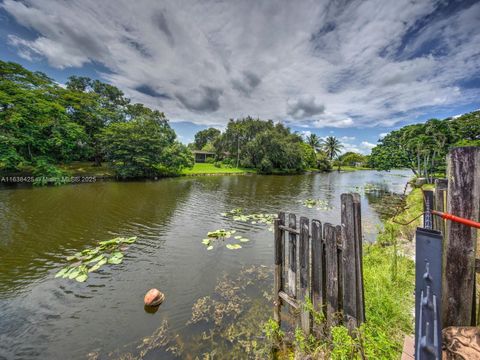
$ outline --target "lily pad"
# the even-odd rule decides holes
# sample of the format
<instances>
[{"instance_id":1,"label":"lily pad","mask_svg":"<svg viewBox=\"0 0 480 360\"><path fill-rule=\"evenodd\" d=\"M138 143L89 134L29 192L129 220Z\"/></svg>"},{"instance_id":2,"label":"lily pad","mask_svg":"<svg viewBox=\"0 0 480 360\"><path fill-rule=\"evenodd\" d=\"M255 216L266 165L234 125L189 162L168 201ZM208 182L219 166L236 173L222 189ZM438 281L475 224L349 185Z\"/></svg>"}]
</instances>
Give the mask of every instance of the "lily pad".
<instances>
[{"instance_id":1,"label":"lily pad","mask_svg":"<svg viewBox=\"0 0 480 360\"><path fill-rule=\"evenodd\" d=\"M209 251L213 249L214 247L211 245L207 247L207 251L208 249Z\"/></svg>"},{"instance_id":2,"label":"lily pad","mask_svg":"<svg viewBox=\"0 0 480 360\"><path fill-rule=\"evenodd\" d=\"M227 244L226 247L231 250L241 249L242 247L241 245L237 244Z\"/></svg>"},{"instance_id":3,"label":"lily pad","mask_svg":"<svg viewBox=\"0 0 480 360\"><path fill-rule=\"evenodd\" d=\"M247 238L242 238L238 240L241 242L247 242L251 241Z\"/></svg>"},{"instance_id":4,"label":"lily pad","mask_svg":"<svg viewBox=\"0 0 480 360\"><path fill-rule=\"evenodd\" d=\"M88 279L88 275L84 273L81 274L74 279L79 282L84 282Z\"/></svg>"}]
</instances>

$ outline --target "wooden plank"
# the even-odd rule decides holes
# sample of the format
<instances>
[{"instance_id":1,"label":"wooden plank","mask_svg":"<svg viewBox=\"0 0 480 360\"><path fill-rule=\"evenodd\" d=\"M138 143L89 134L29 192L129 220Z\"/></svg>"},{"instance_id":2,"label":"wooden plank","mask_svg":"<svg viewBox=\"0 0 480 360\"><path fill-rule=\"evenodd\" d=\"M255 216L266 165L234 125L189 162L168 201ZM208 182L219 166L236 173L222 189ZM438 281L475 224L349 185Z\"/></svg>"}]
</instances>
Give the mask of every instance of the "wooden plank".
<instances>
[{"instance_id":1,"label":"wooden plank","mask_svg":"<svg viewBox=\"0 0 480 360\"><path fill-rule=\"evenodd\" d=\"M291 306L296 309L300 308L299 307L299 305L296 299L293 298L286 293L282 291L279 292L279 297Z\"/></svg>"},{"instance_id":2,"label":"wooden plank","mask_svg":"<svg viewBox=\"0 0 480 360\"><path fill-rule=\"evenodd\" d=\"M338 309L338 269L337 248L336 229L329 223L324 224L325 240L325 254L326 276L326 290L327 324L329 326L337 325Z\"/></svg>"},{"instance_id":3,"label":"wooden plank","mask_svg":"<svg viewBox=\"0 0 480 360\"><path fill-rule=\"evenodd\" d=\"M288 293L292 298L297 298L297 235L293 232L289 232L288 249L288 258L289 262L288 269ZM289 228L295 230L296 230L296 218L295 214L289 214Z\"/></svg>"},{"instance_id":4,"label":"wooden plank","mask_svg":"<svg viewBox=\"0 0 480 360\"><path fill-rule=\"evenodd\" d=\"M299 230L295 229L297 228L292 228L289 226L280 226L280 229L290 233L298 235L300 234ZM292 215L294 215L293 213Z\"/></svg>"},{"instance_id":5,"label":"wooden plank","mask_svg":"<svg viewBox=\"0 0 480 360\"><path fill-rule=\"evenodd\" d=\"M338 283L338 315L340 316L343 311L343 300L344 282L344 278L343 274L344 270L343 265L343 248L342 231L342 227L338 224L335 228L335 235L337 243L337 249ZM340 323L342 318L339 318Z\"/></svg>"},{"instance_id":6,"label":"wooden plank","mask_svg":"<svg viewBox=\"0 0 480 360\"><path fill-rule=\"evenodd\" d=\"M280 213L278 218L274 220L274 262L275 266L274 281L274 320L280 324L281 320L281 299L278 292L283 291L283 259L284 255L283 242L284 232L278 227L281 225L284 218L284 214Z\"/></svg>"},{"instance_id":7,"label":"wooden plank","mask_svg":"<svg viewBox=\"0 0 480 360\"><path fill-rule=\"evenodd\" d=\"M301 216L300 221L299 255L300 288L299 291L299 299L301 303L305 303L310 294L310 275L309 271L310 265L309 236L309 219ZM302 308L300 314L302 329L305 335L309 335L311 331L311 315L309 310Z\"/></svg>"},{"instance_id":8,"label":"wooden plank","mask_svg":"<svg viewBox=\"0 0 480 360\"><path fill-rule=\"evenodd\" d=\"M356 225L353 194L341 194L341 226L343 246L342 269L343 277L343 311L345 324L350 331L358 326L357 315L357 271L356 260L357 256L356 251Z\"/></svg>"},{"instance_id":9,"label":"wooden plank","mask_svg":"<svg viewBox=\"0 0 480 360\"><path fill-rule=\"evenodd\" d=\"M442 302L443 318L443 328L450 326L466 326L475 324L475 271L476 239L476 229L451 221L447 223L447 236L445 245L444 281ZM447 158L447 177L448 181L447 202L447 212L451 214L476 221L480 219L480 147L459 147L451 150Z\"/></svg>"},{"instance_id":10,"label":"wooden plank","mask_svg":"<svg viewBox=\"0 0 480 360\"><path fill-rule=\"evenodd\" d=\"M316 312L323 312L324 301L323 278L323 265L324 267L323 257L322 226L320 221L316 220L312 220L311 230L312 234L312 260L311 262L312 266L311 291L311 296L313 307Z\"/></svg>"},{"instance_id":11,"label":"wooden plank","mask_svg":"<svg viewBox=\"0 0 480 360\"><path fill-rule=\"evenodd\" d=\"M445 212L446 192L447 194L448 181L445 179L435 179L435 190L434 209L438 211ZM446 233L446 227L445 220L438 216L434 216L434 229L440 231L445 237Z\"/></svg>"},{"instance_id":12,"label":"wooden plank","mask_svg":"<svg viewBox=\"0 0 480 360\"><path fill-rule=\"evenodd\" d=\"M354 207L355 230L356 256L356 269L357 291L357 319L359 323L365 322L365 300L364 295L363 272L363 240L361 222L361 199L359 193L353 193Z\"/></svg>"}]
</instances>

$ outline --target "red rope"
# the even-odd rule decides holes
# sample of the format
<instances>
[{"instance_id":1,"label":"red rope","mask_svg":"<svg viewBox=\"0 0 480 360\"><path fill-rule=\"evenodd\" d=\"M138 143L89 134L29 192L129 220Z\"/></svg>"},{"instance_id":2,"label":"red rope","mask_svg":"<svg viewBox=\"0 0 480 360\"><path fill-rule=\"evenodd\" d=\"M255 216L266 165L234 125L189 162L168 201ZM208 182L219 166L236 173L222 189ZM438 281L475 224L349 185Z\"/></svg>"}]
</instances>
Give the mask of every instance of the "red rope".
<instances>
[{"instance_id":1,"label":"red rope","mask_svg":"<svg viewBox=\"0 0 480 360\"><path fill-rule=\"evenodd\" d=\"M480 229L480 223L475 221L463 218L447 213L439 212L441 211L432 210L431 213L438 216L442 217L444 219L456 222L467 226L474 227Z\"/></svg>"}]
</instances>

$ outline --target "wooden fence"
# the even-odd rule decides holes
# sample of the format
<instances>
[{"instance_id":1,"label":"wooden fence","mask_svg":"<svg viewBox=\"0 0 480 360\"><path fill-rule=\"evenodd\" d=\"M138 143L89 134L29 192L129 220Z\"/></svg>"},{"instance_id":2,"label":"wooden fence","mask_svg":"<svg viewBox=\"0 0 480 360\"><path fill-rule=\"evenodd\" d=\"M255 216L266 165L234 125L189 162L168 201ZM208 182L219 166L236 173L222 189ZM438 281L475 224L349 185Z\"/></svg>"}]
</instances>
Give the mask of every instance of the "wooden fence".
<instances>
[{"instance_id":1,"label":"wooden fence","mask_svg":"<svg viewBox=\"0 0 480 360\"><path fill-rule=\"evenodd\" d=\"M301 216L298 223L295 214L280 213L274 223L275 261L274 292L274 319L280 324L282 315L282 306L287 304L296 310L296 322L308 336L313 329L312 310L323 315L328 326L342 323L352 330L365 320L365 312L363 282L361 214L360 198L359 194L341 194L341 225L335 226L329 223L322 224L319 220L311 220ZM312 306L306 306L308 299Z\"/></svg>"},{"instance_id":2,"label":"wooden fence","mask_svg":"<svg viewBox=\"0 0 480 360\"><path fill-rule=\"evenodd\" d=\"M440 231L443 235L442 297L441 311L443 328L450 326L464 326L477 325L480 316L476 316L476 305L479 300L476 291L476 273L480 272L480 259L476 259L477 253L477 232L474 228L455 222L443 220L441 217L428 214L432 210L449 213L459 217L476 221L480 220L480 147L462 147L452 149L447 157L447 179L435 179L435 191L424 191L424 227Z\"/></svg>"}]
</instances>

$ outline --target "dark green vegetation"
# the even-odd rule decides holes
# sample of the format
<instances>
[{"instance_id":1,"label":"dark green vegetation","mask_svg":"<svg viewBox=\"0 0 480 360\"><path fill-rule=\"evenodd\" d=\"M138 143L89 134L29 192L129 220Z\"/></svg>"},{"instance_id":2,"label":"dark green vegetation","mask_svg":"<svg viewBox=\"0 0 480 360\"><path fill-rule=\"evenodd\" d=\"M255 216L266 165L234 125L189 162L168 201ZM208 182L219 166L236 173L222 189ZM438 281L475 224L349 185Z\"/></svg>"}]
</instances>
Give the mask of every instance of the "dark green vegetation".
<instances>
[{"instance_id":1,"label":"dark green vegetation","mask_svg":"<svg viewBox=\"0 0 480 360\"><path fill-rule=\"evenodd\" d=\"M369 161L371 167L381 170L389 170L393 168L410 168L416 176L427 178L431 180L435 173L444 173L446 168L445 158L450 148L457 146L480 146L480 111L475 111L458 117L441 120L435 119L428 120L426 123L409 125L390 133L378 142L380 143L372 151Z\"/></svg>"},{"instance_id":2,"label":"dark green vegetation","mask_svg":"<svg viewBox=\"0 0 480 360\"><path fill-rule=\"evenodd\" d=\"M194 143L189 146L197 150L214 151L216 155L212 161L218 167L230 167L254 169L258 172L266 174L279 173L300 173L306 170L313 170L328 171L332 170L333 160L337 158L343 146L336 137L328 137L323 141L315 134L309 135L304 141L298 133L293 133L281 123L276 124L270 120L255 119L250 116L242 119L230 120L226 129L223 133L213 127L196 133ZM352 158L346 158L352 163ZM355 155L362 157L359 153Z\"/></svg>"},{"instance_id":3,"label":"dark green vegetation","mask_svg":"<svg viewBox=\"0 0 480 360\"><path fill-rule=\"evenodd\" d=\"M225 166L251 168L261 173L299 173L309 168L316 167L316 155L314 149L305 143L300 135L291 132L290 129L279 123L247 117L239 120L230 120L225 131L221 133L217 130L212 128L204 130L196 134L194 148L213 151L217 154L215 160Z\"/></svg>"},{"instance_id":4,"label":"dark green vegetation","mask_svg":"<svg viewBox=\"0 0 480 360\"><path fill-rule=\"evenodd\" d=\"M67 257L66 260L73 262L60 270L55 276L64 278L73 279L79 282L85 282L88 278L88 274L98 270L106 264L117 265L123 262L123 253L127 248L128 245L133 243L136 241L136 237L124 238L118 237L113 239L104 241L100 241L96 247L86 249L73 255Z\"/></svg>"},{"instance_id":5,"label":"dark green vegetation","mask_svg":"<svg viewBox=\"0 0 480 360\"><path fill-rule=\"evenodd\" d=\"M132 104L119 89L111 85L84 77L71 77L64 88L42 73L29 71L18 64L0 61L0 173L13 173L17 172L58 178L63 175L62 165L68 164L74 161L93 161L97 167L105 160L110 162L117 177L124 178L162 176L176 174L183 168L192 166L191 153L187 148L175 140L176 136L163 113L148 108L141 104Z\"/></svg>"}]
</instances>

